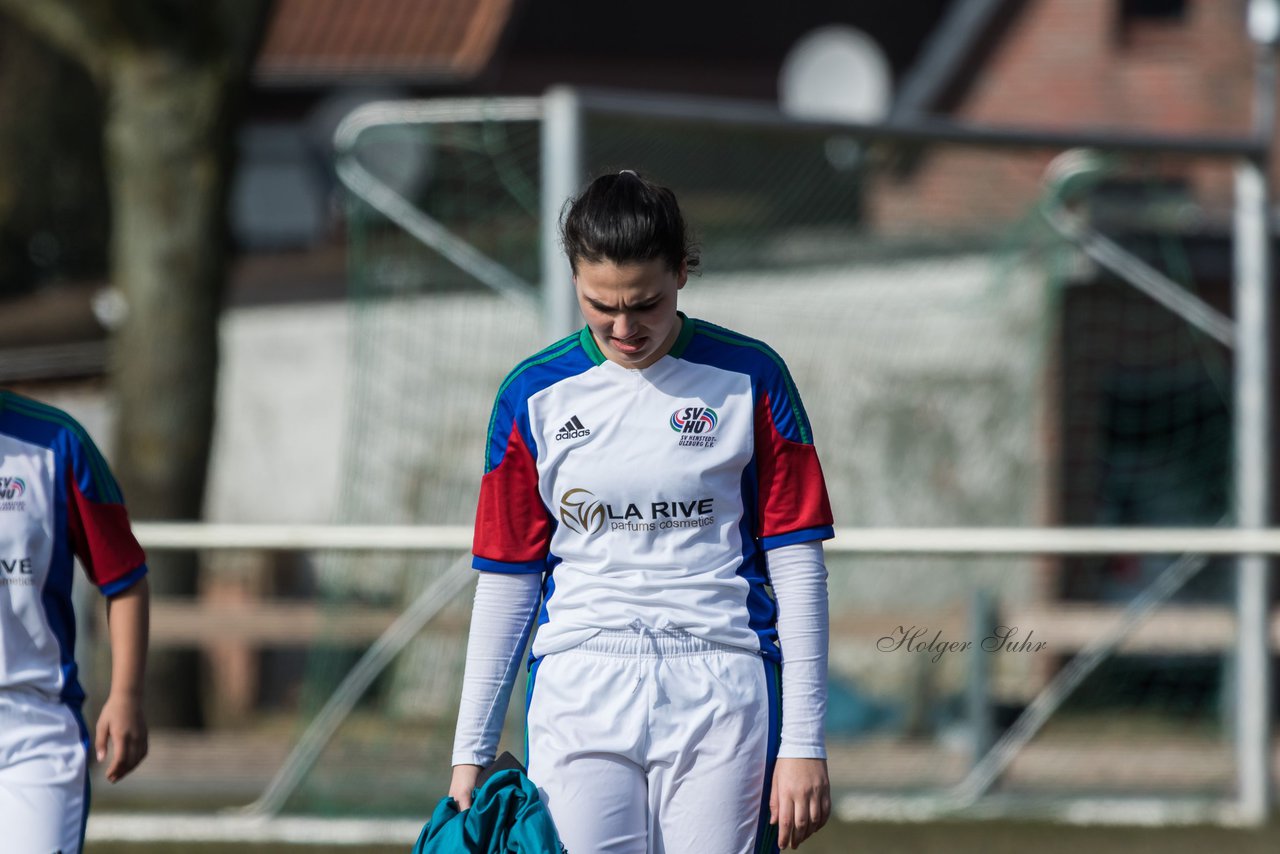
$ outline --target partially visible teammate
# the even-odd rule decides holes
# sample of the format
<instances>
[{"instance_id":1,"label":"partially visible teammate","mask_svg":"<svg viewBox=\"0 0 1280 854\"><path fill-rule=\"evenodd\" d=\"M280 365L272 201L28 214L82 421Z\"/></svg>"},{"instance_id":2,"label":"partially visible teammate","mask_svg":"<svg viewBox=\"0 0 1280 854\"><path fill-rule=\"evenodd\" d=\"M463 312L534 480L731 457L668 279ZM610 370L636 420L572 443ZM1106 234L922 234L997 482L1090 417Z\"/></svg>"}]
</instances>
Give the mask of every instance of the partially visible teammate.
<instances>
[{"instance_id":1,"label":"partially visible teammate","mask_svg":"<svg viewBox=\"0 0 1280 854\"><path fill-rule=\"evenodd\" d=\"M820 541L832 535L832 516L806 413L779 355L758 341L677 312L677 297L696 261L673 193L626 171L596 179L572 204L562 229L586 328L517 365L500 388L489 429L473 552L478 578L449 793L466 807L480 767L493 759L521 649L535 625L527 712L528 772L547 804L567 849L575 854L744 854L797 846L828 820L830 801L823 732L828 624L826 576Z\"/></svg>"},{"instance_id":2,"label":"partially visible teammate","mask_svg":"<svg viewBox=\"0 0 1280 854\"><path fill-rule=\"evenodd\" d=\"M120 491L101 455L81 426L62 411L0 389L0 850L17 854L70 854L81 851L89 803L88 764L90 737L81 713L84 697L74 660L75 624L72 603L73 556L78 557L91 581L106 595L112 663L111 688L98 719L94 744L99 762L112 754L105 776L114 783L130 772L147 753L147 731L141 707L148 629L148 588L144 553L132 534Z\"/></svg>"}]
</instances>

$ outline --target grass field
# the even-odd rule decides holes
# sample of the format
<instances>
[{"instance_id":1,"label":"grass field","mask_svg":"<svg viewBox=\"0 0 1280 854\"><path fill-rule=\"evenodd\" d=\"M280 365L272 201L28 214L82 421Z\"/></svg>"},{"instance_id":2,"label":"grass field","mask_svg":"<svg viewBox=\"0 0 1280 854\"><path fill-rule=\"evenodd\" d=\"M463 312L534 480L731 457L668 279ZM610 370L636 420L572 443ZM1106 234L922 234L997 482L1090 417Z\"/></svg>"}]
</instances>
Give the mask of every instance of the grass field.
<instances>
[{"instance_id":1,"label":"grass field","mask_svg":"<svg viewBox=\"0 0 1280 854\"><path fill-rule=\"evenodd\" d=\"M1234 830L1204 827L1148 828L1087 828L1031 823L995 822L967 822L912 825L880 824L831 824L799 850L814 854L836 854L868 852L879 854L1050 854L1084 852L1091 854L1141 854L1145 852L1164 854L1202 854L1209 851L1224 854L1274 854L1280 850L1280 823L1261 830ZM240 844L171 844L99 843L87 846L87 854L245 854L407 854L414 840L407 840L403 846L269 846Z\"/></svg>"}]
</instances>

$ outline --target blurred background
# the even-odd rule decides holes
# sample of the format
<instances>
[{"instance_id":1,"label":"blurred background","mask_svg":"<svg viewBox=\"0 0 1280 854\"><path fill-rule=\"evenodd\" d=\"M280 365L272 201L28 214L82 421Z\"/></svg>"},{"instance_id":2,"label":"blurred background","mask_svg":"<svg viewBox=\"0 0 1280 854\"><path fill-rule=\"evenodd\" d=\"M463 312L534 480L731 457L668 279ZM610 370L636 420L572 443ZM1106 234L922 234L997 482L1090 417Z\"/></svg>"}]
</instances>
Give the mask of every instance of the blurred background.
<instances>
[{"instance_id":1,"label":"blurred background","mask_svg":"<svg viewBox=\"0 0 1280 854\"><path fill-rule=\"evenodd\" d=\"M152 566L151 757L121 785L96 781L90 835L104 851L188 850L195 840L280 838L220 812L257 800L257 814L355 821L352 842L407 847L445 789L469 611L471 571L463 568L491 399L509 366L574 328L567 266L549 232L567 196L599 172L630 167L674 188L701 244L704 271L681 295L683 311L767 340L788 360L812 420L842 538L828 549L833 616L828 734L839 821L813 841L819 850L1000 851L1026 847L1275 850L1280 831L1266 822L1275 754L1266 726L1242 730L1243 708L1274 709L1270 657L1241 664L1239 560L1166 548L1157 534L1125 553L1089 548L921 552L910 534L869 555L851 545L863 529L1203 528L1270 524L1269 412L1237 415L1241 388L1269 389L1273 349L1234 308L1242 288L1269 289L1271 111L1276 101L1268 42L1280 10L1271 0L958 0L604 4L577 0L0 1L0 385L69 410L99 442L118 476ZM101 601L81 591L79 655L93 715L109 674ZM370 539L331 548L350 525L413 526L426 533L412 548ZM173 521L268 526L269 549L227 528L165 529ZM513 701L505 747L522 752L521 708ZM1263 649L1277 638L1266 584L1262 590ZM336 842L344 831L330 823L311 840Z\"/></svg>"}]
</instances>

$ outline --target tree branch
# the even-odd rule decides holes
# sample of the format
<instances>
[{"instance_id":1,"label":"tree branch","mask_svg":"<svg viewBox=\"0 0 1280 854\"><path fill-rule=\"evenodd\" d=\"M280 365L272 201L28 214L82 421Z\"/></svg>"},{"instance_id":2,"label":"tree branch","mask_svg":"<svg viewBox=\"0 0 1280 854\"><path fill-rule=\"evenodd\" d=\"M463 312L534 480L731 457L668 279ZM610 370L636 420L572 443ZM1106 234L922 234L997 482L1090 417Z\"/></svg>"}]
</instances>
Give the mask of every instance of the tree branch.
<instances>
[{"instance_id":1,"label":"tree branch","mask_svg":"<svg viewBox=\"0 0 1280 854\"><path fill-rule=\"evenodd\" d=\"M100 10L98 3L73 0L0 0L0 11L29 29L39 37L84 66L93 78L100 83L105 82L108 62L108 50L103 27L106 22L93 13Z\"/></svg>"},{"instance_id":2,"label":"tree branch","mask_svg":"<svg viewBox=\"0 0 1280 854\"><path fill-rule=\"evenodd\" d=\"M240 69L242 74L248 74L265 38L271 19L275 12L276 0L256 0L250 4L242 1L233 3L223 2L216 5L213 13L219 18L233 68Z\"/></svg>"}]
</instances>

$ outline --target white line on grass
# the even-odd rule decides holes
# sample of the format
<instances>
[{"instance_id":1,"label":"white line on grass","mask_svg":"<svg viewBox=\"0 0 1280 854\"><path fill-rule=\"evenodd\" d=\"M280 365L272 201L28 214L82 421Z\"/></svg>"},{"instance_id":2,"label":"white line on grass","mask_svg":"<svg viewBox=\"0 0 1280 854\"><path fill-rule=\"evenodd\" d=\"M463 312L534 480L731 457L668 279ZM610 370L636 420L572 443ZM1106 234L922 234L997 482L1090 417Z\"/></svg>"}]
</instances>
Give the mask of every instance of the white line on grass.
<instances>
[{"instance_id":1,"label":"white line on grass","mask_svg":"<svg viewBox=\"0 0 1280 854\"><path fill-rule=\"evenodd\" d=\"M350 845L390 844L411 847L422 829L425 819L290 818L185 814L123 813L95 813L90 816L86 837L89 842L145 841L220 842Z\"/></svg>"}]
</instances>

